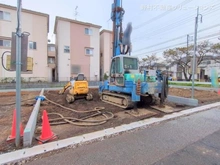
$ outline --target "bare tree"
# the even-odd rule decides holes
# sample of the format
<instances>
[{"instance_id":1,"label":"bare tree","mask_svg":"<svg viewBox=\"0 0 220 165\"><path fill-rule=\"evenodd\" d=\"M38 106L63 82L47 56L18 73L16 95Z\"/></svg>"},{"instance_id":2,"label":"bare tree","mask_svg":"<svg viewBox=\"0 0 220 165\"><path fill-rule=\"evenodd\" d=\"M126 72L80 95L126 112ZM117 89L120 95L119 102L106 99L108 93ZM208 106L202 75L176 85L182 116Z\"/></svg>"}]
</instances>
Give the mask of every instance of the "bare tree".
<instances>
[{"instance_id":1,"label":"bare tree","mask_svg":"<svg viewBox=\"0 0 220 165\"><path fill-rule=\"evenodd\" d=\"M151 67L153 62L156 62L160 59L158 58L157 57L155 53L151 55L147 55L145 56L147 57L142 59L142 63L144 63L144 67L147 66L149 70Z\"/></svg>"},{"instance_id":2,"label":"bare tree","mask_svg":"<svg viewBox=\"0 0 220 165\"><path fill-rule=\"evenodd\" d=\"M184 75L186 81L190 81L192 76L190 73L188 77L188 73L190 66L190 62L193 55L193 45L191 45L188 47L188 51L186 47L181 47L167 50L163 52L164 58L169 62L174 62L179 66L180 66ZM220 55L220 45L218 44L213 44L208 41L205 41L198 44L197 48L197 52L196 56L198 60L197 63L198 61L197 65L201 64L202 61L204 61L204 57L210 55L212 54L210 53L215 53L215 55L218 51Z\"/></svg>"}]
</instances>

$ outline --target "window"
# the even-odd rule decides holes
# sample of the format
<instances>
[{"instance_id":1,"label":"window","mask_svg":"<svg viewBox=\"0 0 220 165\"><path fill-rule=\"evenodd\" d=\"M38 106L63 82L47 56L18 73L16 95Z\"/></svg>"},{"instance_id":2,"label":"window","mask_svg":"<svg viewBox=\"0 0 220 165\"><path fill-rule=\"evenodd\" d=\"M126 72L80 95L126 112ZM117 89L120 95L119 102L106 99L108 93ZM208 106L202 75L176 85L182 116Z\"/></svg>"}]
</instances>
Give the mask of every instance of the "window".
<instances>
[{"instance_id":1,"label":"window","mask_svg":"<svg viewBox=\"0 0 220 165\"><path fill-rule=\"evenodd\" d=\"M70 50L69 46L64 46L64 53L70 53Z\"/></svg>"},{"instance_id":2,"label":"window","mask_svg":"<svg viewBox=\"0 0 220 165\"><path fill-rule=\"evenodd\" d=\"M92 29L86 28L85 29L85 34L90 35L92 35Z\"/></svg>"},{"instance_id":3,"label":"window","mask_svg":"<svg viewBox=\"0 0 220 165\"><path fill-rule=\"evenodd\" d=\"M48 59L48 63L51 64L55 64L55 58L53 57L49 57Z\"/></svg>"},{"instance_id":4,"label":"window","mask_svg":"<svg viewBox=\"0 0 220 165\"><path fill-rule=\"evenodd\" d=\"M54 46L50 46L49 48L48 46L48 50L54 52L55 51L55 47Z\"/></svg>"},{"instance_id":5,"label":"window","mask_svg":"<svg viewBox=\"0 0 220 165\"><path fill-rule=\"evenodd\" d=\"M0 20L6 20L10 21L10 13L8 12L0 11Z\"/></svg>"},{"instance_id":6,"label":"window","mask_svg":"<svg viewBox=\"0 0 220 165\"><path fill-rule=\"evenodd\" d=\"M137 70L138 68L138 60L135 58L124 57L123 59L124 69L128 69Z\"/></svg>"},{"instance_id":7,"label":"window","mask_svg":"<svg viewBox=\"0 0 220 165\"><path fill-rule=\"evenodd\" d=\"M110 75L116 74L115 73L115 59L113 59L111 64L111 68Z\"/></svg>"},{"instance_id":8,"label":"window","mask_svg":"<svg viewBox=\"0 0 220 165\"><path fill-rule=\"evenodd\" d=\"M93 50L94 52L93 48L85 48L85 54L88 55L93 55Z\"/></svg>"},{"instance_id":9,"label":"window","mask_svg":"<svg viewBox=\"0 0 220 165\"><path fill-rule=\"evenodd\" d=\"M29 42L29 49L36 49L36 42Z\"/></svg>"},{"instance_id":10,"label":"window","mask_svg":"<svg viewBox=\"0 0 220 165\"><path fill-rule=\"evenodd\" d=\"M5 47L11 47L11 41L9 40L4 40L0 39L0 46Z\"/></svg>"},{"instance_id":11,"label":"window","mask_svg":"<svg viewBox=\"0 0 220 165\"><path fill-rule=\"evenodd\" d=\"M120 57L117 57L116 60L115 65L115 69L116 73L121 73L121 66Z\"/></svg>"}]
</instances>

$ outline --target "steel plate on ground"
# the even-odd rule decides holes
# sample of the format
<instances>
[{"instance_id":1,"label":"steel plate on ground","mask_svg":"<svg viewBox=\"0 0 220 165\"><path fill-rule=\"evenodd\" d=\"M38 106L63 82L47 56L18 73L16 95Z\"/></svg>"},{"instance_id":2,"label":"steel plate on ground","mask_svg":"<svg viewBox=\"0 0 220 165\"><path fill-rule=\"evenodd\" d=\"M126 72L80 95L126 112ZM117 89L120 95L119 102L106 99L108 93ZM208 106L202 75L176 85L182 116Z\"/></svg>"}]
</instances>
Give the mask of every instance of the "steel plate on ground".
<instances>
[{"instance_id":1,"label":"steel plate on ground","mask_svg":"<svg viewBox=\"0 0 220 165\"><path fill-rule=\"evenodd\" d=\"M159 105L155 106L151 106L151 108L153 108L159 111L166 113L171 113L176 112L182 110L180 109L176 109L178 108L173 109L175 108L165 105L164 107L160 107Z\"/></svg>"},{"instance_id":2,"label":"steel plate on ground","mask_svg":"<svg viewBox=\"0 0 220 165\"><path fill-rule=\"evenodd\" d=\"M143 108L141 109L137 109L136 111L134 110L129 110L124 112L130 115L139 119L144 119L152 117L158 114L157 112L153 112L152 110L148 110Z\"/></svg>"}]
</instances>

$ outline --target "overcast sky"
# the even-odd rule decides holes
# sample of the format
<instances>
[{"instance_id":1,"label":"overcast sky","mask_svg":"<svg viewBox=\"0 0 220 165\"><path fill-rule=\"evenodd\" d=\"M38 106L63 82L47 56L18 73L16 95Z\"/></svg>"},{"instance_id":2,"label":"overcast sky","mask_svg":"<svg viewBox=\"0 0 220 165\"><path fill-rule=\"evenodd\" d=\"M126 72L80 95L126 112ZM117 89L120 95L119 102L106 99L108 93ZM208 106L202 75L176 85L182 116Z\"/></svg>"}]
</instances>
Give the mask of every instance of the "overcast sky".
<instances>
[{"instance_id":1,"label":"overcast sky","mask_svg":"<svg viewBox=\"0 0 220 165\"><path fill-rule=\"evenodd\" d=\"M165 49L172 48L178 46L186 46L187 34L194 35L195 23L195 17L197 13L197 7L200 6L200 12L203 16L203 22L198 24L198 42L208 38L212 42L219 42L218 37L220 37L220 0L143 0L123 0L123 6L125 12L123 24L123 28L125 29L128 22L132 22L133 30L131 35L133 47L132 55L137 55L141 58L148 54L156 53L160 57ZM64 0L60 1L50 0L23 0L23 8L24 8L50 14L50 34L47 36L54 41L53 33L55 16L60 16L68 18L75 19L75 9L78 5L77 13L77 20L100 25L105 29L112 30L112 22L110 19L112 0ZM15 6L17 5L17 0L0 0L0 3ZM189 42L193 44L193 41Z\"/></svg>"}]
</instances>

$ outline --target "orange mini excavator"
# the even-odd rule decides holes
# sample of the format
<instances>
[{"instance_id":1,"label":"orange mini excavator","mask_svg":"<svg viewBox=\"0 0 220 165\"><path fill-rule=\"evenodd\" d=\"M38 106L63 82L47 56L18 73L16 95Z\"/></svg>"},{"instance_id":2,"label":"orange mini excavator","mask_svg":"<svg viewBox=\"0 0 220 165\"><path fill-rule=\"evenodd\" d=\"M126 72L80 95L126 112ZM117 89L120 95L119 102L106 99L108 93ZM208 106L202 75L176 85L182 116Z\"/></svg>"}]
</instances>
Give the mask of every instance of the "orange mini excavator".
<instances>
[{"instance_id":1,"label":"orange mini excavator","mask_svg":"<svg viewBox=\"0 0 220 165\"><path fill-rule=\"evenodd\" d=\"M59 91L59 94L64 94L67 89L70 88L69 91L69 92L66 97L66 101L69 103L73 103L76 99L83 98L84 98L89 101L93 99L93 95L89 93L89 89L88 80L87 82L86 78L83 73L79 73L74 79L67 83L61 91Z\"/></svg>"}]
</instances>

